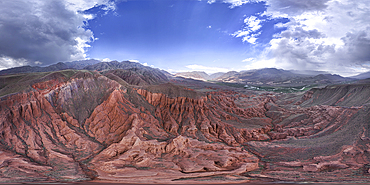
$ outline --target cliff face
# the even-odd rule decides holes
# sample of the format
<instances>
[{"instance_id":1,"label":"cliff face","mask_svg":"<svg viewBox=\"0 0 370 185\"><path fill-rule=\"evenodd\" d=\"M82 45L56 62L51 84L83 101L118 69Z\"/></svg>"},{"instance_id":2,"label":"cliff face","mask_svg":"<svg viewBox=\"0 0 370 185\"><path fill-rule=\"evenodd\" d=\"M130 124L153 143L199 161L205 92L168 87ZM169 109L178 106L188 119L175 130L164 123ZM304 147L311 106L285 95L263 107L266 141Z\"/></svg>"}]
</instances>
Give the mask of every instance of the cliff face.
<instances>
[{"instance_id":1,"label":"cliff face","mask_svg":"<svg viewBox=\"0 0 370 185\"><path fill-rule=\"evenodd\" d=\"M35 81L24 91L2 97L0 101L0 182L49 181L73 181L97 179L130 182L192 182L182 180L212 180L215 176L223 177L212 182L235 180L235 174L241 182L248 180L251 175L280 179L274 174L291 173L313 173L331 170L345 174L352 170L368 170L369 158L369 111L366 105L354 107L323 105L308 106L309 102L315 102L316 92L309 92L305 95L257 94L249 93L249 95L223 90L201 93L185 87L169 84L155 86L133 87L113 76L106 77L98 73L78 71L68 76L57 74ZM146 180L138 181L137 177L141 177ZM344 98L343 102L351 101ZM285 180L290 178L289 174Z\"/></svg>"}]
</instances>

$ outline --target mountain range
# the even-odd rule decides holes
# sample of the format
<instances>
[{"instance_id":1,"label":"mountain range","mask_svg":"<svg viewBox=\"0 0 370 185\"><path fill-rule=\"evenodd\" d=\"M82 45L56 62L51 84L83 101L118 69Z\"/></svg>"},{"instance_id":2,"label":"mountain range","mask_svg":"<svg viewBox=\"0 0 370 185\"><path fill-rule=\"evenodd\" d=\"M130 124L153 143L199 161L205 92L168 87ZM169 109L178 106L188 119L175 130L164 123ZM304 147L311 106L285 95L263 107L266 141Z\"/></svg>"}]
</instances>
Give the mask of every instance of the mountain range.
<instances>
[{"instance_id":1,"label":"mountain range","mask_svg":"<svg viewBox=\"0 0 370 185\"><path fill-rule=\"evenodd\" d=\"M184 72L176 73L173 75L163 70L155 69L168 77L172 76L179 77L189 78L197 80L210 81L214 81L245 84L252 85L283 86L296 86L320 84L329 84L344 83L360 79L370 78L370 72L363 73L352 77L342 77L338 75L328 73L324 71L294 70L287 70L272 68L260 69L236 72L238 71L230 71L225 73L221 72L212 74L210 75L202 71ZM70 69L81 69L101 71L116 69L122 69L126 70L135 68L148 70L153 69L136 62L125 61L119 62L115 61L109 62L103 62L93 59L85 60L70 62L59 62L59 63L44 67L32 66L25 66L7 69L0 71L0 75L40 72L49 72Z\"/></svg>"},{"instance_id":2,"label":"mountain range","mask_svg":"<svg viewBox=\"0 0 370 185\"><path fill-rule=\"evenodd\" d=\"M210 75L204 72L196 71L192 72L188 72L176 73L175 76L180 77L189 78L198 80L209 81L218 81L232 83L237 83L249 85L270 86L292 86L319 85L324 85L340 83L344 83L353 81L357 79L362 79L361 77L366 77L365 75L357 78L352 77L348 78L342 77L338 75L329 74L325 72L319 71L289 71L281 69L271 68L263 68L265 69L251 70L238 72L232 71L225 73L217 73Z\"/></svg>"},{"instance_id":3,"label":"mountain range","mask_svg":"<svg viewBox=\"0 0 370 185\"><path fill-rule=\"evenodd\" d=\"M370 86L369 79L357 80L329 74L320 74L310 71L302 73L271 68L266 69L218 74L212 78L221 80L199 81L199 77L207 77L206 73L198 72L175 75L134 62L124 61L103 62L92 60L68 63L59 63L50 67L23 67L5 70L0 77L0 183L55 183L84 182L105 183L110 182L132 184L198 184L202 183L223 184L228 183L295 182L370 183ZM276 86L285 86L287 81L291 84L326 84L323 86L311 88L301 92L289 93L258 91L238 87L226 82L238 82L243 87L246 83ZM187 75L196 76L197 80L190 78L183 78Z\"/></svg>"}]
</instances>

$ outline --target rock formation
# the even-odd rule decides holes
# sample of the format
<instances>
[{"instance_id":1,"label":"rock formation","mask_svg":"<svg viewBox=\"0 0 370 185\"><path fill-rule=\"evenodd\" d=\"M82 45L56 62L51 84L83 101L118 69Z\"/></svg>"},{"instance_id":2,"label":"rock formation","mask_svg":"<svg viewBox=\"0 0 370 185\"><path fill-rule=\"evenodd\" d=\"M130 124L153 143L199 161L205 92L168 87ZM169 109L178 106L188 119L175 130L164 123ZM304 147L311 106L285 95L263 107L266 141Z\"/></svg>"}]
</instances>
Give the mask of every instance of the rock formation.
<instances>
[{"instance_id":1,"label":"rock formation","mask_svg":"<svg viewBox=\"0 0 370 185\"><path fill-rule=\"evenodd\" d=\"M159 81L142 78L144 85L136 84L124 75L127 71L96 72L72 70L45 74L37 80L25 81L29 85L17 92L2 96L0 102L0 182L59 181L103 180L133 183L178 183L182 182L191 183L206 180L211 182L246 181L253 179L266 179L302 181L335 179L335 175L340 175L345 180L358 180L367 181L370 161L369 107L366 103L369 98L367 92L370 88L365 85L334 86L323 89L314 89L303 94L288 94L248 92L240 92L215 88L204 91L169 83L154 85ZM320 104L320 98L328 96L329 92L336 92L330 99ZM362 103L351 94L355 94L363 99ZM138 182L138 177L146 180Z\"/></svg>"}]
</instances>

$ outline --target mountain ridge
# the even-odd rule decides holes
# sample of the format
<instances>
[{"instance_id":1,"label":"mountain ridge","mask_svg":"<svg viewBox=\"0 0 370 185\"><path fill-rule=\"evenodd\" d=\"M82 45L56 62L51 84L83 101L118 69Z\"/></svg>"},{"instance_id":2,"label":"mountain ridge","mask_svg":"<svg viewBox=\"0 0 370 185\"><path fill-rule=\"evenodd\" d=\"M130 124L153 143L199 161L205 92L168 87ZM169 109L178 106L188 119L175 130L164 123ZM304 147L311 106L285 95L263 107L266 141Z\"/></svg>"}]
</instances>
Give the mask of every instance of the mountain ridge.
<instances>
[{"instance_id":1,"label":"mountain ridge","mask_svg":"<svg viewBox=\"0 0 370 185\"><path fill-rule=\"evenodd\" d=\"M351 82L357 79L363 79L370 77L368 73L364 73L353 77L343 77L336 75L330 74L324 71L296 70L287 70L272 68L264 68L238 72L234 71L215 73L210 75L202 71L183 72L172 75L166 71L145 66L137 62L124 61L120 62L116 61L107 62L103 62L93 59L87 60L61 63L63 62L44 67L33 66L25 66L8 69L0 71L0 75L25 73L40 72L49 72L70 69L79 69L94 70L102 72L102 71L118 69L131 70L135 68L142 70L151 71L158 74L163 73L167 78L178 77L190 78L192 79L206 81L215 81L231 83L236 83L248 85L267 86L296 86L319 85Z\"/></svg>"},{"instance_id":2,"label":"mountain ridge","mask_svg":"<svg viewBox=\"0 0 370 185\"><path fill-rule=\"evenodd\" d=\"M137 64L114 62L110 63L98 63L82 70L70 69L50 72L28 73L0 76L0 183L42 182L111 181L126 183L168 183L179 182L189 184L198 183L206 181L211 183L250 182L254 179L277 181L321 181L336 181L339 177L347 181L368 181L370 158L369 154L370 129L369 118L370 86L365 80L360 83L330 85L323 88L315 88L299 93L282 93L251 91L247 89L221 86L212 82L207 82L176 77L170 78L159 70ZM271 73L286 74L276 68L250 72L241 72L249 80L254 72L258 74L251 79L264 77L271 78ZM316 77L320 80L324 78L340 81L343 77L327 74Z\"/></svg>"}]
</instances>

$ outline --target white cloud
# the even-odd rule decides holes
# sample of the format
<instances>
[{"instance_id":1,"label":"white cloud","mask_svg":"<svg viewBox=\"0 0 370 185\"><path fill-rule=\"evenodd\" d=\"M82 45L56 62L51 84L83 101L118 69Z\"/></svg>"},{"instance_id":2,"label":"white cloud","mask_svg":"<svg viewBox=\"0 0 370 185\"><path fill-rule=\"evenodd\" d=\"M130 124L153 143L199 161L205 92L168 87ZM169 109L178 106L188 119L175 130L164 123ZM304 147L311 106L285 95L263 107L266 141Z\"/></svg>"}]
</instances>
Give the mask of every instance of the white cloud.
<instances>
[{"instance_id":1,"label":"white cloud","mask_svg":"<svg viewBox=\"0 0 370 185\"><path fill-rule=\"evenodd\" d=\"M226 72L230 71L229 69L217 67L212 67L206 66L195 64L191 65L187 65L186 68L190 69L192 71L203 71L209 74L213 73L222 72Z\"/></svg>"},{"instance_id":2,"label":"white cloud","mask_svg":"<svg viewBox=\"0 0 370 185\"><path fill-rule=\"evenodd\" d=\"M3 56L1 57L0 58L0 70L2 70L13 67L18 67L23 66L27 64L27 60L25 59L15 59Z\"/></svg>"},{"instance_id":3,"label":"white cloud","mask_svg":"<svg viewBox=\"0 0 370 185\"><path fill-rule=\"evenodd\" d=\"M93 0L95 1L87 0L65 0L66 5L67 9L68 9L74 12L78 12L90 9L96 6L102 6L103 10L108 11L114 11L116 7L114 1L106 0Z\"/></svg>"},{"instance_id":4,"label":"white cloud","mask_svg":"<svg viewBox=\"0 0 370 185\"><path fill-rule=\"evenodd\" d=\"M231 4L230 7L231 9L245 4L255 2L260 2L263 0L208 0L207 2L208 4L212 4L216 2L228 3ZM201 1L203 0L199 0L197 1Z\"/></svg>"},{"instance_id":5,"label":"white cloud","mask_svg":"<svg viewBox=\"0 0 370 185\"><path fill-rule=\"evenodd\" d=\"M149 66L153 68L156 66L153 65L149 65L149 64L145 62L146 63L142 63L138 60L134 59L127 60L130 62L134 62L142 64L144 66Z\"/></svg>"},{"instance_id":6,"label":"white cloud","mask_svg":"<svg viewBox=\"0 0 370 185\"><path fill-rule=\"evenodd\" d=\"M270 19L281 18L286 18L290 20L287 24L279 23L274 26L277 28L286 28L286 30L275 35L270 44L259 58L263 58L263 60L255 60L246 68L255 68L259 66L258 62L267 63L270 67L274 66L295 69L325 70L334 73L338 73L347 76L369 68L370 64L370 5L368 0L312 0L308 1L290 0L260 0L266 2L267 10L260 16L266 16ZM258 32L261 28L261 21L251 16L245 20L246 27L234 33L233 36L242 38L242 40L253 44L257 44ZM247 0L224 0L224 2L230 3L232 7L251 2Z\"/></svg>"},{"instance_id":7,"label":"white cloud","mask_svg":"<svg viewBox=\"0 0 370 185\"><path fill-rule=\"evenodd\" d=\"M246 26L241 30L237 31L236 32L232 34L232 36L237 37L241 37L243 41L244 42L248 42L252 44L256 44L256 41L261 33L262 32L256 32L262 27L261 24L262 20L259 19L255 16L251 16L244 19L244 22Z\"/></svg>"},{"instance_id":8,"label":"white cloud","mask_svg":"<svg viewBox=\"0 0 370 185\"><path fill-rule=\"evenodd\" d=\"M271 47L269 48L273 57L274 57L279 65L286 65L291 68L295 68L319 70L326 70L344 75L350 75L347 73L356 72L358 68L364 69L366 64L370 64L370 53L368 48L370 48L370 19L368 15L370 15L370 5L363 0L357 1L349 1L345 0L341 1L311 1L311 4L306 1L297 1L285 9L278 9L280 4L275 3L280 1L267 0L270 6L267 10L266 14L276 17L285 17L290 19L290 22L284 25L280 24L279 27L285 26L287 29L270 41Z\"/></svg>"},{"instance_id":9,"label":"white cloud","mask_svg":"<svg viewBox=\"0 0 370 185\"><path fill-rule=\"evenodd\" d=\"M105 58L100 61L104 62L108 62L112 61L112 60L108 58Z\"/></svg>"},{"instance_id":10,"label":"white cloud","mask_svg":"<svg viewBox=\"0 0 370 185\"><path fill-rule=\"evenodd\" d=\"M250 62L255 60L255 58L249 58L242 60L242 62Z\"/></svg>"},{"instance_id":11,"label":"white cloud","mask_svg":"<svg viewBox=\"0 0 370 185\"><path fill-rule=\"evenodd\" d=\"M260 2L260 0L225 0L222 2L229 3L231 4L230 8L232 8L243 5L243 4L255 2Z\"/></svg>"},{"instance_id":12,"label":"white cloud","mask_svg":"<svg viewBox=\"0 0 370 185\"><path fill-rule=\"evenodd\" d=\"M95 18L95 15L91 14L83 14L83 17L87 20L91 20Z\"/></svg>"},{"instance_id":13,"label":"white cloud","mask_svg":"<svg viewBox=\"0 0 370 185\"><path fill-rule=\"evenodd\" d=\"M131 59L127 61L132 62L141 63L139 61L134 59Z\"/></svg>"},{"instance_id":14,"label":"white cloud","mask_svg":"<svg viewBox=\"0 0 370 185\"><path fill-rule=\"evenodd\" d=\"M259 69L266 68L282 68L282 66L277 66L276 63L275 59L274 58L270 59L255 60L247 61L250 63L245 66L244 67L245 70Z\"/></svg>"}]
</instances>

